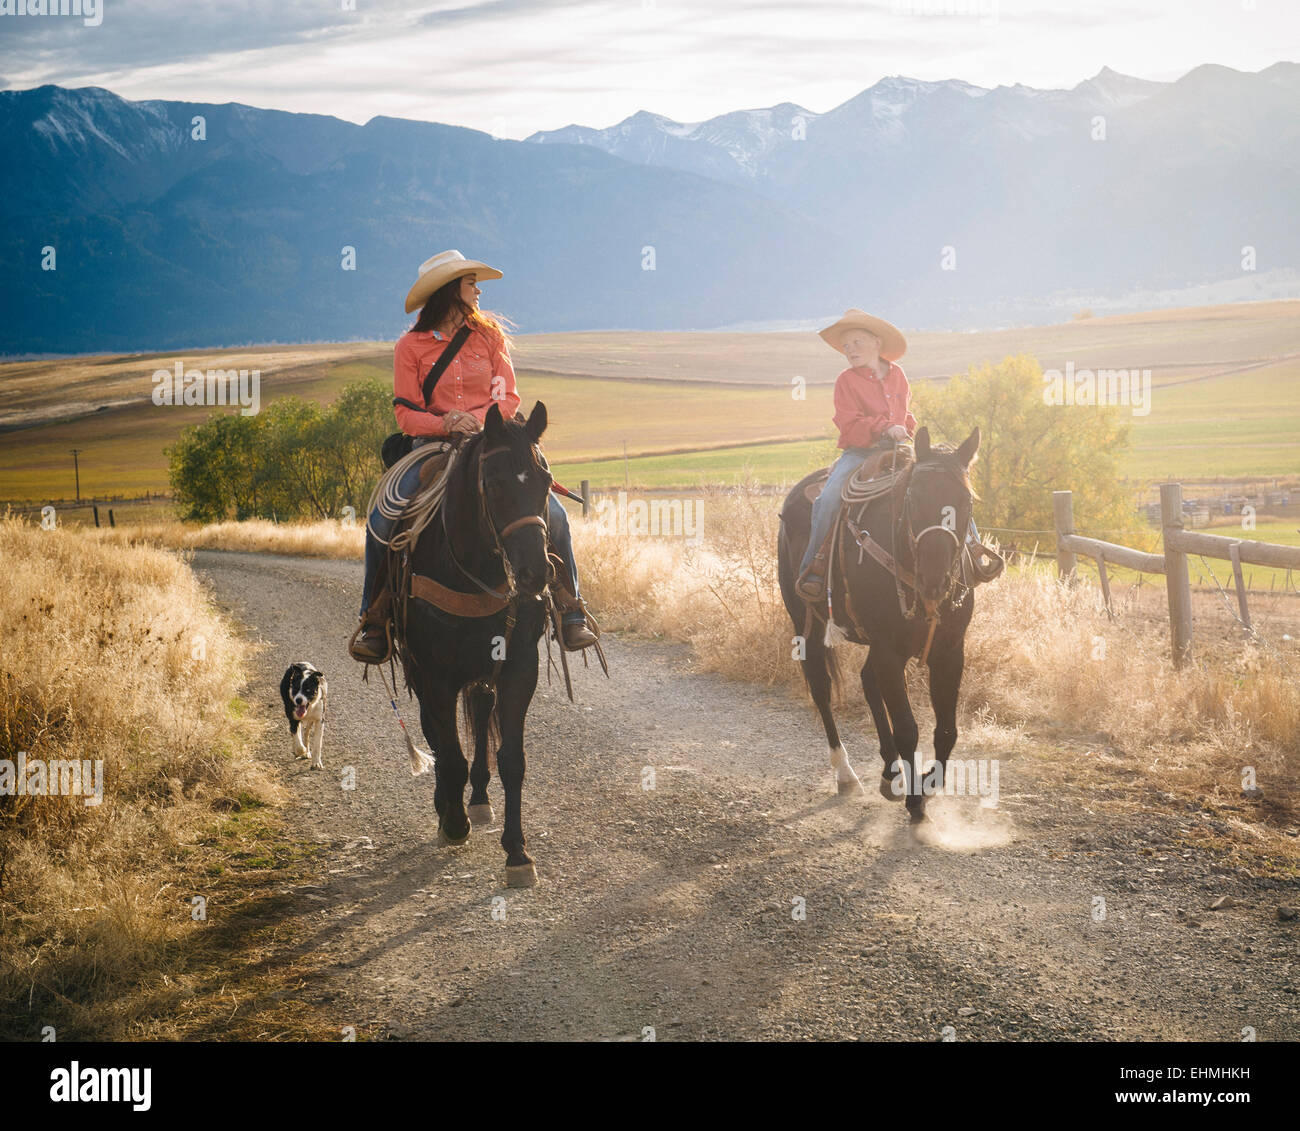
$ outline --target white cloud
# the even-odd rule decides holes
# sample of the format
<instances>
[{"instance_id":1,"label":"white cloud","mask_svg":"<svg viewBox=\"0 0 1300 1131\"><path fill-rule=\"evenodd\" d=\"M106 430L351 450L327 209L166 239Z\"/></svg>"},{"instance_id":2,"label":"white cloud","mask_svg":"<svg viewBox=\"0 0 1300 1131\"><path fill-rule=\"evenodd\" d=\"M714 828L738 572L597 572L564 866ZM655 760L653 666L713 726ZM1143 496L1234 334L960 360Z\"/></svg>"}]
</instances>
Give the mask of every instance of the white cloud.
<instances>
[{"instance_id":1,"label":"white cloud","mask_svg":"<svg viewBox=\"0 0 1300 1131\"><path fill-rule=\"evenodd\" d=\"M355 14L310 0L179 5L161 0L107 0L104 26L92 29L59 20L5 19L7 82L15 88L47 83L105 86L128 98L169 98L254 105L329 114L360 122L378 114L443 121L516 137L574 122L603 127L643 108L691 122L733 109L789 101L824 112L888 74L928 79L961 78L985 87L1018 82L1041 87L1069 87L1105 66L1144 78L1173 79L1205 61L1251 70L1300 55L1300 15L1291 0L1140 0L1082 5L1045 0L684 0L445 0L415 6L395 0L359 0Z\"/></svg>"}]
</instances>

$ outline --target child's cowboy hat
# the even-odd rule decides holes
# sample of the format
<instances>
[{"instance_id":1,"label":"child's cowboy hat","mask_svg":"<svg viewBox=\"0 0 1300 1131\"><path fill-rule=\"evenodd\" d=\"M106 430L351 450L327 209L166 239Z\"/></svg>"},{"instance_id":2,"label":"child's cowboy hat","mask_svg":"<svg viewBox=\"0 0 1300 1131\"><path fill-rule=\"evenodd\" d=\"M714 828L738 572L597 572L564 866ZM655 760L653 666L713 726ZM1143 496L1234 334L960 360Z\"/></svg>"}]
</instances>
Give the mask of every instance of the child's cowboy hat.
<instances>
[{"instance_id":1,"label":"child's cowboy hat","mask_svg":"<svg viewBox=\"0 0 1300 1131\"><path fill-rule=\"evenodd\" d=\"M433 293L452 280L475 273L477 282L503 278L502 272L479 261L466 259L459 250L447 250L421 263L417 279L406 296L405 309L408 314L420 308Z\"/></svg>"},{"instance_id":2,"label":"child's cowboy hat","mask_svg":"<svg viewBox=\"0 0 1300 1131\"><path fill-rule=\"evenodd\" d=\"M841 339L847 331L855 329L867 330L881 340L880 357L887 361L895 361L906 353L907 344L904 335L890 323L856 308L850 308L837 322L819 332L821 337L834 348L843 353Z\"/></svg>"}]
</instances>

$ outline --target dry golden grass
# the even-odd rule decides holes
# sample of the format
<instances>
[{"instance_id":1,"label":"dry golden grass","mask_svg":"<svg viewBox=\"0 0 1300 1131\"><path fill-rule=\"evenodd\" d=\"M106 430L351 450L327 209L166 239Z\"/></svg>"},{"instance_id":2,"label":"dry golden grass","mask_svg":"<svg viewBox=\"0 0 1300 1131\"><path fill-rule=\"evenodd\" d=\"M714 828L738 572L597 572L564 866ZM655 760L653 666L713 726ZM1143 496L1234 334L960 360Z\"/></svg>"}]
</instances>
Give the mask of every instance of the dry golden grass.
<instances>
[{"instance_id":1,"label":"dry golden grass","mask_svg":"<svg viewBox=\"0 0 1300 1131\"><path fill-rule=\"evenodd\" d=\"M239 522L231 521L199 526L173 521L149 522L134 526L81 528L86 537L107 546L154 546L182 550L214 549L218 550L272 553L296 556L345 559L360 558L364 550L364 528L362 524L332 520L298 523L279 523L258 519Z\"/></svg>"},{"instance_id":2,"label":"dry golden grass","mask_svg":"<svg viewBox=\"0 0 1300 1131\"><path fill-rule=\"evenodd\" d=\"M115 406L135 402L149 403L154 386L152 376L158 369L172 370L178 360L187 369L259 369L277 395L287 391L308 395L320 384L328 365L359 360L381 360L391 364L392 343L356 342L352 343L276 345L138 354L114 354L0 363L0 417L10 423L59 419L94 411L101 405Z\"/></svg>"},{"instance_id":3,"label":"dry golden grass","mask_svg":"<svg viewBox=\"0 0 1300 1131\"><path fill-rule=\"evenodd\" d=\"M1195 663L1179 672L1170 663L1165 593L1158 577L1136 587L1113 584L1116 616L1107 616L1095 585L1061 586L1050 562L1018 568L976 593L977 611L969 634L962 704L964 730L982 742L1019 750L1069 747L1084 755L1080 767L1141 773L1142 785L1225 804L1239 799L1245 766L1253 767L1266 799L1256 811L1279 829L1296 820L1294 782L1300 774L1300 602L1293 596L1252 596L1257 638L1247 639L1218 593L1195 593ZM704 493L701 539L628 537L593 520L572 522L585 595L605 627L688 643L701 669L805 694L800 668L792 657L792 627L779 597L774 554L780 497L752 486ZM336 557L360 557L362 528L329 522L294 526L252 521L197 528L162 523L131 530L86 530L100 541L142 541L182 548L236 549ZM855 687L865 651L847 644L840 649L847 708L867 719ZM913 703L921 719L929 712L924 679L912 664Z\"/></svg>"},{"instance_id":4,"label":"dry golden grass","mask_svg":"<svg viewBox=\"0 0 1300 1131\"><path fill-rule=\"evenodd\" d=\"M0 1035L37 1040L45 1024L67 1037L176 1036L178 1014L198 1012L198 969L208 924L192 920L190 896L205 893L229 915L231 903L214 875L227 865L232 842L264 848L273 829L265 824L250 835L246 819L277 799L278 788L251 757L252 724L242 719L240 644L181 559L163 550L103 544L74 531L46 531L8 516L0 520L0 557L6 574L0 605L5 631L0 659L0 759L90 759L104 762L103 803L87 807L82 797L0 796Z\"/></svg>"},{"instance_id":5,"label":"dry golden grass","mask_svg":"<svg viewBox=\"0 0 1300 1131\"><path fill-rule=\"evenodd\" d=\"M1222 368L1228 363L1294 354L1297 348L1296 320L1300 302L1284 300L1172 309L1097 317L1052 325L981 331L917 331L907 328L908 352L902 363L912 381L947 376L981 362L1025 351L1036 355L1046 369L1085 357L1090 367L1151 368L1157 384L1166 369ZM788 388L793 375L803 375L810 383L832 382L842 363L810 328L801 331L763 333L611 331L521 335L516 339L515 368L588 376L758 382Z\"/></svg>"}]
</instances>

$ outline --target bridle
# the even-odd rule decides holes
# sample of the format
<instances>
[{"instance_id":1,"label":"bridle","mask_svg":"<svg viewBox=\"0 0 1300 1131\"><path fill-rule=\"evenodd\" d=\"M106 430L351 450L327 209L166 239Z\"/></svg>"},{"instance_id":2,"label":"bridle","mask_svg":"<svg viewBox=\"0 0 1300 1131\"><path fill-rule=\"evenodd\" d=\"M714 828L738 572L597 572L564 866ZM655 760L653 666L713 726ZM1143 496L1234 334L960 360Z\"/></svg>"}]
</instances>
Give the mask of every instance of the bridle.
<instances>
[{"instance_id":1,"label":"bridle","mask_svg":"<svg viewBox=\"0 0 1300 1131\"><path fill-rule=\"evenodd\" d=\"M967 503L973 507L973 497L968 486L944 463L938 460L929 460L910 466L904 474L901 513L899 507L899 491L891 490L891 531L896 554L890 554L851 519L845 519L859 550L870 553L873 558L894 576L900 611L905 621L917 616L917 603L924 604L927 633L919 661L926 663L944 605L952 598L964 550L961 538L956 532L941 524L929 525L916 534L912 526L911 493L915 473L918 469L932 467L956 479L967 493ZM914 567L921 538L940 530L953 539L955 552L945 577L943 595L932 604L922 601L915 575L904 567L896 551L905 544ZM853 609L846 572L845 585L847 613L861 636L866 636ZM904 593L904 584L911 588L913 596L910 606ZM960 606L965 596L964 590L962 596L952 602L953 607ZM899 535L906 531L905 542Z\"/></svg>"},{"instance_id":2,"label":"bridle","mask_svg":"<svg viewBox=\"0 0 1300 1131\"><path fill-rule=\"evenodd\" d=\"M481 593L466 593L452 589L433 578L411 572L398 588L455 618L505 617L504 634L493 637L493 665L490 674L475 681L473 685L494 692L501 676L519 617L520 594L504 540L519 530L535 527L541 531L547 583L536 598L550 617L556 640L560 640L561 622L554 591L555 560L548 552L549 525L544 515L526 514L499 527L488 504L484 471L487 460L516 450L507 443L484 449L485 437L472 448L468 445L453 446L452 460L456 461L461 452L471 452L465 457L475 461L473 486L476 496L476 526L490 530L493 552L500 560L506 582L502 590L492 587L458 558L448 519L452 499L463 497L470 470L458 471L454 462L446 469L440 507L443 540L448 558L458 573L469 579ZM398 603L400 621L397 634L410 688L410 661L405 646L405 600ZM548 500L553 477L537 442L530 445L534 466L547 477ZM573 696L565 650L561 647L561 663L570 700ZM595 645L602 667L609 672L599 644ZM546 634L549 665L551 636Z\"/></svg>"},{"instance_id":3,"label":"bridle","mask_svg":"<svg viewBox=\"0 0 1300 1131\"><path fill-rule=\"evenodd\" d=\"M479 516L493 534L493 551L501 561L506 581L506 592L502 593L493 588L460 562L455 553L451 536L447 524L447 506L441 507L444 542L453 565L484 592L510 606L510 621L512 627L518 595L513 569L504 547L504 539L517 530L530 526L541 527L544 548L548 530L547 518L539 515L526 515L512 521L499 531L488 507L484 485L484 462L493 456L514 451L507 444L498 446L478 453L476 471L476 488ZM534 445L535 463L538 450ZM539 462L541 468L545 463Z\"/></svg>"},{"instance_id":4,"label":"bridle","mask_svg":"<svg viewBox=\"0 0 1300 1131\"><path fill-rule=\"evenodd\" d=\"M939 608L952 597L960 567L963 547L962 539L956 531L942 524L932 524L917 532L912 529L911 492L916 471L922 469L934 469L956 481L965 493L967 506L974 506L970 490L955 472L942 461L932 460L912 466L904 492L901 515L895 522L896 545L899 528L905 529L908 552L914 567L918 560L918 552L921 538L938 531L953 541L953 556L944 576L942 594L934 603L934 613L927 605L927 621L933 621ZM921 600L918 587L912 577L913 601L910 608L904 607L901 582L895 570L900 603L905 616L914 615L917 602Z\"/></svg>"}]
</instances>

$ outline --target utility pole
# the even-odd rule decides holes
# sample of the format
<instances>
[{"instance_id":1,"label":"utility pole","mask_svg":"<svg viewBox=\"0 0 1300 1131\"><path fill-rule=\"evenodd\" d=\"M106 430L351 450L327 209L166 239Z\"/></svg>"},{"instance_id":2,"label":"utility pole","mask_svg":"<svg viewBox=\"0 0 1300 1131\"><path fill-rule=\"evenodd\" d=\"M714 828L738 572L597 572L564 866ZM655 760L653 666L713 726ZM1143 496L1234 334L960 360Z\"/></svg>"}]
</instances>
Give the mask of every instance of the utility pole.
<instances>
[{"instance_id":1,"label":"utility pole","mask_svg":"<svg viewBox=\"0 0 1300 1131\"><path fill-rule=\"evenodd\" d=\"M74 457L75 498L75 501L80 502L79 477L79 470L78 455L82 449L71 449L71 453Z\"/></svg>"}]
</instances>

